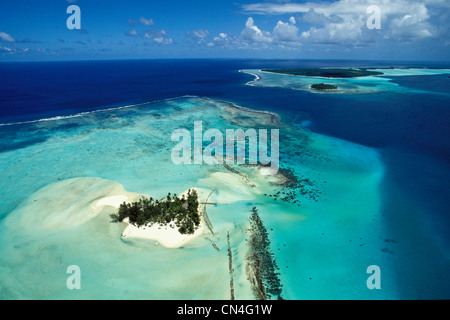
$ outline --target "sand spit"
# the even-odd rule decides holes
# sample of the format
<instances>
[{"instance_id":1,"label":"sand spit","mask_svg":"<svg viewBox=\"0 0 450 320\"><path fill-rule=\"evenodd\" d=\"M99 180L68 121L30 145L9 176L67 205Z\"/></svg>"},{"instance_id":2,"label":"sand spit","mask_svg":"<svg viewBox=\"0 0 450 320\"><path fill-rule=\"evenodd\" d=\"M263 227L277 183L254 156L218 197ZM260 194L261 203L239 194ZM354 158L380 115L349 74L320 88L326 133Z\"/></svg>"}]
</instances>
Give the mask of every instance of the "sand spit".
<instances>
[{"instance_id":1,"label":"sand spit","mask_svg":"<svg viewBox=\"0 0 450 320\"><path fill-rule=\"evenodd\" d=\"M45 186L33 194L8 216L8 225L13 226L20 226L27 229L34 230L42 229L59 231L75 227L84 223L90 220L96 216L107 206L115 206L121 201L134 199L138 194L127 192L119 183L112 181L99 178L90 178L76 178L65 180Z\"/></svg>"}]
</instances>

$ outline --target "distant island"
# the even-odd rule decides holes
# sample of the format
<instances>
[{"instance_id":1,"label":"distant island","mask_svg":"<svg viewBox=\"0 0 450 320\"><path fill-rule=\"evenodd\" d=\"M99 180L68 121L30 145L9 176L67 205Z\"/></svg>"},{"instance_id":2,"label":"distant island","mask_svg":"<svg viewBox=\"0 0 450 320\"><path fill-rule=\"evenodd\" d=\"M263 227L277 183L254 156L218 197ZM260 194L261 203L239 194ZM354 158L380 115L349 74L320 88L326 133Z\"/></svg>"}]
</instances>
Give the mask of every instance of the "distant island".
<instances>
[{"instance_id":1,"label":"distant island","mask_svg":"<svg viewBox=\"0 0 450 320\"><path fill-rule=\"evenodd\" d=\"M301 76L317 77L334 78L351 78L368 76L383 75L382 72L375 71L371 71L365 68L356 69L352 68L297 68L293 69L265 69L260 71L264 72L277 73L281 74Z\"/></svg>"},{"instance_id":2,"label":"distant island","mask_svg":"<svg viewBox=\"0 0 450 320\"><path fill-rule=\"evenodd\" d=\"M337 90L338 88L337 86L323 83L317 83L319 84L314 84L310 86L310 88L315 90L324 91Z\"/></svg>"},{"instance_id":3,"label":"distant island","mask_svg":"<svg viewBox=\"0 0 450 320\"><path fill-rule=\"evenodd\" d=\"M199 209L199 204L197 191L195 190L188 190L186 197L183 194L180 198L175 194L172 196L169 192L165 199L155 201L152 197L146 198L142 198L137 201L130 203L125 202L120 205L117 212L111 215L113 221L121 222L127 219L130 224L139 228L151 224L169 225L173 223L178 228L178 232L183 235L193 235L201 220Z\"/></svg>"}]
</instances>

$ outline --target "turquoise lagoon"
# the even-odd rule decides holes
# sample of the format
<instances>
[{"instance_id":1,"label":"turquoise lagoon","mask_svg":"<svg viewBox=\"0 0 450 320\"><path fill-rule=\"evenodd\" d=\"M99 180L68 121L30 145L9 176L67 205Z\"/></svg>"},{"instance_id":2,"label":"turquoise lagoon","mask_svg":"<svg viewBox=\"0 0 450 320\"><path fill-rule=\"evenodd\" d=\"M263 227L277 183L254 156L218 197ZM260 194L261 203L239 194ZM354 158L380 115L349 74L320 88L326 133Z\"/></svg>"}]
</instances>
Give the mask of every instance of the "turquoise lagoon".
<instances>
[{"instance_id":1,"label":"turquoise lagoon","mask_svg":"<svg viewBox=\"0 0 450 320\"><path fill-rule=\"evenodd\" d=\"M1 266L0 281L1 299L230 299L230 293L226 233L230 232L234 263L235 295L237 299L254 299L245 271L249 217L252 207L257 207L270 236L283 287L282 297L286 299L324 299L397 298L395 285L380 291L367 290L367 266L378 265L385 271L384 280L393 283L392 262L381 250L385 245L384 229L379 192L384 170L376 150L286 125L272 114L241 108L228 102L196 97L184 97L175 99L60 118L2 127L5 144L10 144L12 150L0 154L2 202L0 214L5 217L1 224ZM109 206L92 211L92 204L103 197L128 192L162 198L169 192L180 193L192 187L199 187L201 198L212 192L209 201L218 203L207 210L214 229L178 249L165 248L151 240L123 240L120 235L126 225L110 222L109 214L115 211ZM259 166L232 166L249 177L255 187L251 187L238 175L219 165L174 165L170 157L175 143L170 140L174 129L184 128L193 131L193 122L202 119L204 128L215 128L224 131L228 128L280 128L280 167L293 169L295 174L302 182L302 186L287 187L282 185L283 177L261 175ZM81 270L81 290L67 290L67 268L77 264ZM287 193L291 196L290 201L280 200ZM211 246L213 241L221 251ZM13 148L15 144L23 145L18 149Z\"/></svg>"}]
</instances>

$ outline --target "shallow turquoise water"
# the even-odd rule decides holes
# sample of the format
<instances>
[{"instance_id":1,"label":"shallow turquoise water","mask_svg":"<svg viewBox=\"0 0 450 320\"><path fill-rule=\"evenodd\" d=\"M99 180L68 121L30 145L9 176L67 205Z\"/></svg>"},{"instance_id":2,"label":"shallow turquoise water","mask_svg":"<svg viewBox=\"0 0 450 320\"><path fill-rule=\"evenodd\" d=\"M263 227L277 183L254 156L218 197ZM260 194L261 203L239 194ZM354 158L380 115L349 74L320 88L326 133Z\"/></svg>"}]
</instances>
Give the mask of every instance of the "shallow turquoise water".
<instances>
[{"instance_id":1,"label":"shallow turquoise water","mask_svg":"<svg viewBox=\"0 0 450 320\"><path fill-rule=\"evenodd\" d=\"M252 113L222 101L193 97L186 97L125 108L101 111L68 118L2 127L2 145L10 145L10 150L0 153L1 216L0 231L0 299L229 299L230 295L226 234L230 231L233 250L235 292L238 299L253 299L245 271L245 262L248 219L252 207L257 207L270 236L283 287L282 297L288 299L394 299L420 296L421 282L410 290L398 268L400 257L414 261L414 250L426 251L434 247L420 242L421 237L413 244L399 241L408 229L392 232L393 222L387 221L386 208L382 195L385 190L385 169L379 151L284 124L268 125L264 114ZM109 188L123 188L127 191L162 198L169 192L180 193L194 186L212 194L210 200L219 204L208 208L208 214L214 227L214 235L209 232L178 249L166 249L149 240L125 240L120 237L125 225L111 223L108 215L112 209L105 209L79 223L67 224L59 209L44 202L35 205L33 197L43 190L64 202L66 189L61 189L62 183L73 178L82 178L77 189L67 189L67 194L78 199L76 209L88 212L90 197L98 191L98 197ZM280 167L292 169L303 182L303 188L284 188L273 184L273 177L259 175L259 168L252 166L232 166L245 174L257 186L253 189L238 176L220 165L174 165L170 156L175 143L170 140L173 130L183 128L192 132L194 121L203 120L203 128L216 128L224 132L227 128L280 128ZM382 270L382 290L368 290L366 268L377 264ZM76 264L81 268L82 290L68 290L66 268ZM274 196L278 192L290 193L302 204L285 202ZM32 221L30 209L50 213L44 221ZM415 270L429 265L430 261L423 261ZM400 196L397 204L408 201ZM433 297L433 292L426 292L425 297ZM211 243L215 243L221 251L215 250Z\"/></svg>"},{"instance_id":2,"label":"shallow turquoise water","mask_svg":"<svg viewBox=\"0 0 450 320\"><path fill-rule=\"evenodd\" d=\"M246 229L251 208L256 205L271 236L272 248L279 266L284 299L396 298L395 288L377 292L369 291L365 284L367 267L374 263L389 271L390 265L379 249L381 222L378 188L383 174L383 168L376 151L281 124L281 141L291 141L281 145L281 167L293 168L299 177L308 178L315 196L309 197L296 192L295 196L303 205L278 201L268 195L287 190L268 183L270 178L259 175L256 167L236 167L258 185L252 189L236 175L217 165L174 165L171 161L171 133L177 128L192 130L194 121L202 119L204 128L223 129L258 125L258 117L248 118L226 111L230 104L202 98L182 98L142 106L92 113L77 117L4 128L15 140L42 137L41 142L31 143L26 147L1 153L0 160L3 170L0 174L2 197L1 216L6 217L1 224L1 299L33 298L44 299L229 299L228 260L226 250L226 232L231 231L235 264L236 297L242 299L253 298L245 273ZM104 185L119 183L126 191L163 197L169 192L179 193L194 186L208 191L215 190L209 200L220 204L207 209L216 234L208 233L178 249L167 249L145 240L124 241L120 237L124 225L110 223L108 215L112 209L106 209L85 221L61 228L45 228L36 223L23 224L31 208L32 195L42 188L68 179L84 177L80 190L92 184L91 176L105 179ZM82 290L67 290L67 267L76 264L82 269ZM57 208L49 208L43 201L41 210L52 211L49 218L53 226L63 222ZM227 182L223 184L216 172L222 172ZM211 244L213 240L221 250L217 252ZM49 188L50 197L58 190Z\"/></svg>"}]
</instances>

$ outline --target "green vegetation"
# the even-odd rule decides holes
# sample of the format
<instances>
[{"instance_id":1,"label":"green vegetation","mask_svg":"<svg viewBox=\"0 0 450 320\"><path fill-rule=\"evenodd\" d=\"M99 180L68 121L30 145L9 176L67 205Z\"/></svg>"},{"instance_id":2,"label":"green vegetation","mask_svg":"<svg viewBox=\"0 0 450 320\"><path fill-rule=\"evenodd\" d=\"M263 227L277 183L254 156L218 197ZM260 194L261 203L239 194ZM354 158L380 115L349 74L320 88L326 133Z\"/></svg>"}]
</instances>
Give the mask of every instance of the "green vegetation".
<instances>
[{"instance_id":1,"label":"green vegetation","mask_svg":"<svg viewBox=\"0 0 450 320\"><path fill-rule=\"evenodd\" d=\"M110 215L114 221L121 222L127 217L130 223L139 227L144 225L157 223L162 225L166 225L172 222L178 227L178 231L182 234L193 234L196 228L200 223L200 215L198 211L199 204L198 199L198 195L196 191L188 190L186 199L183 195L180 199L175 193L172 197L169 192L165 200L154 200L152 197L148 198L142 198L137 202L121 204L117 212Z\"/></svg>"},{"instance_id":2,"label":"green vegetation","mask_svg":"<svg viewBox=\"0 0 450 320\"><path fill-rule=\"evenodd\" d=\"M273 69L261 70L267 72L278 73L290 75L306 76L315 77L340 78L351 78L358 77L379 75L383 75L383 72L371 71L365 68L358 69L348 68L299 68L295 69Z\"/></svg>"},{"instance_id":3,"label":"green vegetation","mask_svg":"<svg viewBox=\"0 0 450 320\"><path fill-rule=\"evenodd\" d=\"M338 88L337 86L328 84L320 83L316 84L311 85L311 89L322 91L331 90L337 90Z\"/></svg>"}]
</instances>

